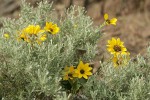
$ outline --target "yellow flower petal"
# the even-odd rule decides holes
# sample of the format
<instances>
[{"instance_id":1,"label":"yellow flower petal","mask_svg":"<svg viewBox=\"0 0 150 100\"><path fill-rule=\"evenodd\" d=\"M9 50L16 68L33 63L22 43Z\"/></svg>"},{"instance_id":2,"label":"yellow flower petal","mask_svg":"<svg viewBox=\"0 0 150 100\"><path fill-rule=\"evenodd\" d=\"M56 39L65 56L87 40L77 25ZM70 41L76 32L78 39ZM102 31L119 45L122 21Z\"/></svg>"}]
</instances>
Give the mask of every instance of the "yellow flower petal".
<instances>
[{"instance_id":1,"label":"yellow flower petal","mask_svg":"<svg viewBox=\"0 0 150 100\"><path fill-rule=\"evenodd\" d=\"M86 79L88 79L87 75L84 74L83 77Z\"/></svg>"},{"instance_id":2,"label":"yellow flower petal","mask_svg":"<svg viewBox=\"0 0 150 100\"><path fill-rule=\"evenodd\" d=\"M45 34L43 34L40 38L41 41L45 41L47 39L47 35Z\"/></svg>"},{"instance_id":3,"label":"yellow flower petal","mask_svg":"<svg viewBox=\"0 0 150 100\"><path fill-rule=\"evenodd\" d=\"M87 71L91 71L92 69L92 67L88 67L87 70Z\"/></svg>"},{"instance_id":4,"label":"yellow flower petal","mask_svg":"<svg viewBox=\"0 0 150 100\"><path fill-rule=\"evenodd\" d=\"M112 38L112 44L115 45L116 43L116 39L114 38Z\"/></svg>"},{"instance_id":5,"label":"yellow flower petal","mask_svg":"<svg viewBox=\"0 0 150 100\"><path fill-rule=\"evenodd\" d=\"M90 72L86 72L86 75L92 75L92 73Z\"/></svg>"},{"instance_id":6,"label":"yellow flower petal","mask_svg":"<svg viewBox=\"0 0 150 100\"><path fill-rule=\"evenodd\" d=\"M127 49L126 48L122 48L122 51L127 51Z\"/></svg>"},{"instance_id":7,"label":"yellow flower petal","mask_svg":"<svg viewBox=\"0 0 150 100\"><path fill-rule=\"evenodd\" d=\"M116 26L116 23L111 23L111 24Z\"/></svg>"},{"instance_id":8,"label":"yellow flower petal","mask_svg":"<svg viewBox=\"0 0 150 100\"><path fill-rule=\"evenodd\" d=\"M104 14L104 19L107 20L108 20L108 14Z\"/></svg>"},{"instance_id":9,"label":"yellow flower petal","mask_svg":"<svg viewBox=\"0 0 150 100\"><path fill-rule=\"evenodd\" d=\"M117 22L117 18L112 18L110 21L110 22L115 23Z\"/></svg>"},{"instance_id":10,"label":"yellow flower petal","mask_svg":"<svg viewBox=\"0 0 150 100\"><path fill-rule=\"evenodd\" d=\"M82 74L78 74L78 78L82 78Z\"/></svg>"},{"instance_id":11,"label":"yellow flower petal","mask_svg":"<svg viewBox=\"0 0 150 100\"><path fill-rule=\"evenodd\" d=\"M74 67L72 66L70 66L70 71L73 72L74 71Z\"/></svg>"},{"instance_id":12,"label":"yellow flower petal","mask_svg":"<svg viewBox=\"0 0 150 100\"><path fill-rule=\"evenodd\" d=\"M110 24L116 25L117 19L116 18L112 18L110 21Z\"/></svg>"}]
</instances>

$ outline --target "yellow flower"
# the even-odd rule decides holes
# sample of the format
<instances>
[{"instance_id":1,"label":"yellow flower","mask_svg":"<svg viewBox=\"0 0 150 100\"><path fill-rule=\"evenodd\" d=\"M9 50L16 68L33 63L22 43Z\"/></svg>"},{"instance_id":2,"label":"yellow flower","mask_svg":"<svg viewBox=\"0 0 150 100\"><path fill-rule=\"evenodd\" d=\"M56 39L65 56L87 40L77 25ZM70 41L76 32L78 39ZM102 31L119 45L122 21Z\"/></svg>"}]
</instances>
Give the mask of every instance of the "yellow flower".
<instances>
[{"instance_id":1,"label":"yellow flower","mask_svg":"<svg viewBox=\"0 0 150 100\"><path fill-rule=\"evenodd\" d=\"M20 40L22 39L23 41L30 42L30 40L25 33L21 33L19 37L19 41Z\"/></svg>"},{"instance_id":2,"label":"yellow flower","mask_svg":"<svg viewBox=\"0 0 150 100\"><path fill-rule=\"evenodd\" d=\"M8 33L5 33L4 36L7 40L9 37L10 37Z\"/></svg>"},{"instance_id":3,"label":"yellow flower","mask_svg":"<svg viewBox=\"0 0 150 100\"><path fill-rule=\"evenodd\" d=\"M37 34L45 31L41 30L41 27L38 25L31 25L27 26L24 30L24 32L30 35L37 35Z\"/></svg>"},{"instance_id":4,"label":"yellow flower","mask_svg":"<svg viewBox=\"0 0 150 100\"><path fill-rule=\"evenodd\" d=\"M58 33L60 29L59 28L56 24L54 24L51 22L46 22L46 26L44 28L45 30L52 34L57 34Z\"/></svg>"},{"instance_id":5,"label":"yellow flower","mask_svg":"<svg viewBox=\"0 0 150 100\"><path fill-rule=\"evenodd\" d=\"M78 78L80 78L85 77L83 78L88 79L88 76L93 74L92 73L91 71L92 69L93 68L89 67L89 63L84 64L82 63L84 62L80 61L79 65L78 65L76 70L75 73L76 73Z\"/></svg>"},{"instance_id":6,"label":"yellow flower","mask_svg":"<svg viewBox=\"0 0 150 100\"><path fill-rule=\"evenodd\" d=\"M126 52L127 50L123 44L125 43L121 42L120 38L114 39L116 38L112 38L112 40L108 40L107 50L112 54L116 55L121 54L126 54Z\"/></svg>"},{"instance_id":7,"label":"yellow flower","mask_svg":"<svg viewBox=\"0 0 150 100\"><path fill-rule=\"evenodd\" d=\"M43 34L43 35L38 38L40 39L37 39L37 43L40 44L41 44L41 42L45 41L47 39L47 35L45 34Z\"/></svg>"},{"instance_id":8,"label":"yellow flower","mask_svg":"<svg viewBox=\"0 0 150 100\"><path fill-rule=\"evenodd\" d=\"M47 35L45 34L43 34L40 38L41 41L45 41L47 39Z\"/></svg>"},{"instance_id":9,"label":"yellow flower","mask_svg":"<svg viewBox=\"0 0 150 100\"><path fill-rule=\"evenodd\" d=\"M112 60L114 65L114 67L123 66L127 65L130 59L130 53L128 52L125 53L127 54L117 55L119 56L114 56Z\"/></svg>"},{"instance_id":10,"label":"yellow flower","mask_svg":"<svg viewBox=\"0 0 150 100\"><path fill-rule=\"evenodd\" d=\"M106 23L106 25L113 24L111 25L116 25L117 19L115 18L109 19L109 18L108 14L104 14L104 18Z\"/></svg>"},{"instance_id":11,"label":"yellow flower","mask_svg":"<svg viewBox=\"0 0 150 100\"><path fill-rule=\"evenodd\" d=\"M71 79L72 81L73 77L76 77L75 70L73 66L67 67L67 65L64 69L64 74L63 72L64 77L63 75L63 80L67 80Z\"/></svg>"},{"instance_id":12,"label":"yellow flower","mask_svg":"<svg viewBox=\"0 0 150 100\"><path fill-rule=\"evenodd\" d=\"M22 40L21 39L27 42L33 42L31 43L36 42L37 42L39 45L41 41L45 41L46 39L46 34L41 36L42 33L46 31L45 30L41 30L41 27L38 25L28 25L27 27L21 30L21 32L19 32L19 36L18 40Z\"/></svg>"}]
</instances>

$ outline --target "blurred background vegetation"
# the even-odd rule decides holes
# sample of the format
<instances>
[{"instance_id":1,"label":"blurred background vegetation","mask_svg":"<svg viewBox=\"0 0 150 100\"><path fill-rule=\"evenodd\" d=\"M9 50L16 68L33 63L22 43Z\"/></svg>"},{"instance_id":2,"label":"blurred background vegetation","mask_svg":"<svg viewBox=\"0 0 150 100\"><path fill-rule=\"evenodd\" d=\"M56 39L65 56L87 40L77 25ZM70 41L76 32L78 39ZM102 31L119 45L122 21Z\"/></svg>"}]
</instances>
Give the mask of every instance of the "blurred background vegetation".
<instances>
[{"instance_id":1,"label":"blurred background vegetation","mask_svg":"<svg viewBox=\"0 0 150 100\"><path fill-rule=\"evenodd\" d=\"M108 38L109 39L112 37L120 37L123 42L124 40L126 46L132 57L137 56L135 55L140 54L144 55L150 39L150 30L149 32L150 26L150 0L47 0L52 3L53 1L56 14L54 16L60 17L61 16L65 16L65 13L64 15L65 9L66 9L70 7L70 5L76 5L85 7L87 11L87 15L89 15L94 21L94 25L100 25L103 21L103 17L104 13L108 13L111 17L116 17L118 18L118 22L116 27L112 26L105 27L102 31L106 34L99 41L98 45L99 49L99 54L97 55L105 55L107 58L106 46ZM0 0L0 17L6 17L17 18L19 17L21 0ZM25 0L28 2L35 7L36 7L38 2L43 1L41 0ZM2 26L2 23L0 23L0 26Z\"/></svg>"}]
</instances>

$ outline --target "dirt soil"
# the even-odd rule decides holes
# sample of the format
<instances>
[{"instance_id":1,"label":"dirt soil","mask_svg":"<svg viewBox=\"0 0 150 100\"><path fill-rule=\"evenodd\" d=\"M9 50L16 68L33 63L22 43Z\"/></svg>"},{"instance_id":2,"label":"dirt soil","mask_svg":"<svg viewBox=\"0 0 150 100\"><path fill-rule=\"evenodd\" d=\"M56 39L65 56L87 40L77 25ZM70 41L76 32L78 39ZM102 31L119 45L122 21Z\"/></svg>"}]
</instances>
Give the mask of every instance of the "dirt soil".
<instances>
[{"instance_id":1,"label":"dirt soil","mask_svg":"<svg viewBox=\"0 0 150 100\"><path fill-rule=\"evenodd\" d=\"M150 40L150 30L149 32L150 26L150 0L49 0L50 2L52 1L54 2L54 6L59 16L60 14L64 15L64 9L68 8L71 5L75 5L84 6L87 11L87 15L91 16L92 17L94 21L94 25L99 25L104 21L103 17L104 13L108 13L110 16L110 18L114 17L118 18L117 26L106 26L102 31L106 34L99 40L98 45L99 51L99 55L105 55L107 56L106 46L108 38L109 39L111 39L111 37L117 37L121 38L122 41L124 41L125 45L133 58L135 56L138 54L145 55L146 49ZM18 18L19 16L21 0L0 0L0 7L1 11L0 12L0 16L15 18ZM38 2L43 1L41 0L26 0L26 1L31 3L31 5L36 6Z\"/></svg>"}]
</instances>

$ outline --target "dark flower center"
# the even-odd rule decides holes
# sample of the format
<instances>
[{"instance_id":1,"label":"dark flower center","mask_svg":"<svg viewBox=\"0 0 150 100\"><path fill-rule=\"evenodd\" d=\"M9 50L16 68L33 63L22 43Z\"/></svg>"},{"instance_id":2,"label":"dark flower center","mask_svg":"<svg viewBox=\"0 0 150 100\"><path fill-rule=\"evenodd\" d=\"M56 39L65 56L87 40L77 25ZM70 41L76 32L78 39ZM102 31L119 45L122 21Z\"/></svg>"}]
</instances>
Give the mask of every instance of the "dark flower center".
<instances>
[{"instance_id":1,"label":"dark flower center","mask_svg":"<svg viewBox=\"0 0 150 100\"><path fill-rule=\"evenodd\" d=\"M72 73L69 73L68 75L69 77L73 77Z\"/></svg>"},{"instance_id":2,"label":"dark flower center","mask_svg":"<svg viewBox=\"0 0 150 100\"><path fill-rule=\"evenodd\" d=\"M107 18L106 23L110 24L110 20L108 19Z\"/></svg>"},{"instance_id":3,"label":"dark flower center","mask_svg":"<svg viewBox=\"0 0 150 100\"><path fill-rule=\"evenodd\" d=\"M53 32L53 30L54 29L50 28L50 31Z\"/></svg>"},{"instance_id":4,"label":"dark flower center","mask_svg":"<svg viewBox=\"0 0 150 100\"><path fill-rule=\"evenodd\" d=\"M112 48L117 52L121 51L121 47L117 45L116 45Z\"/></svg>"},{"instance_id":5,"label":"dark flower center","mask_svg":"<svg viewBox=\"0 0 150 100\"><path fill-rule=\"evenodd\" d=\"M80 71L81 74L84 74L85 72L82 68Z\"/></svg>"}]
</instances>

